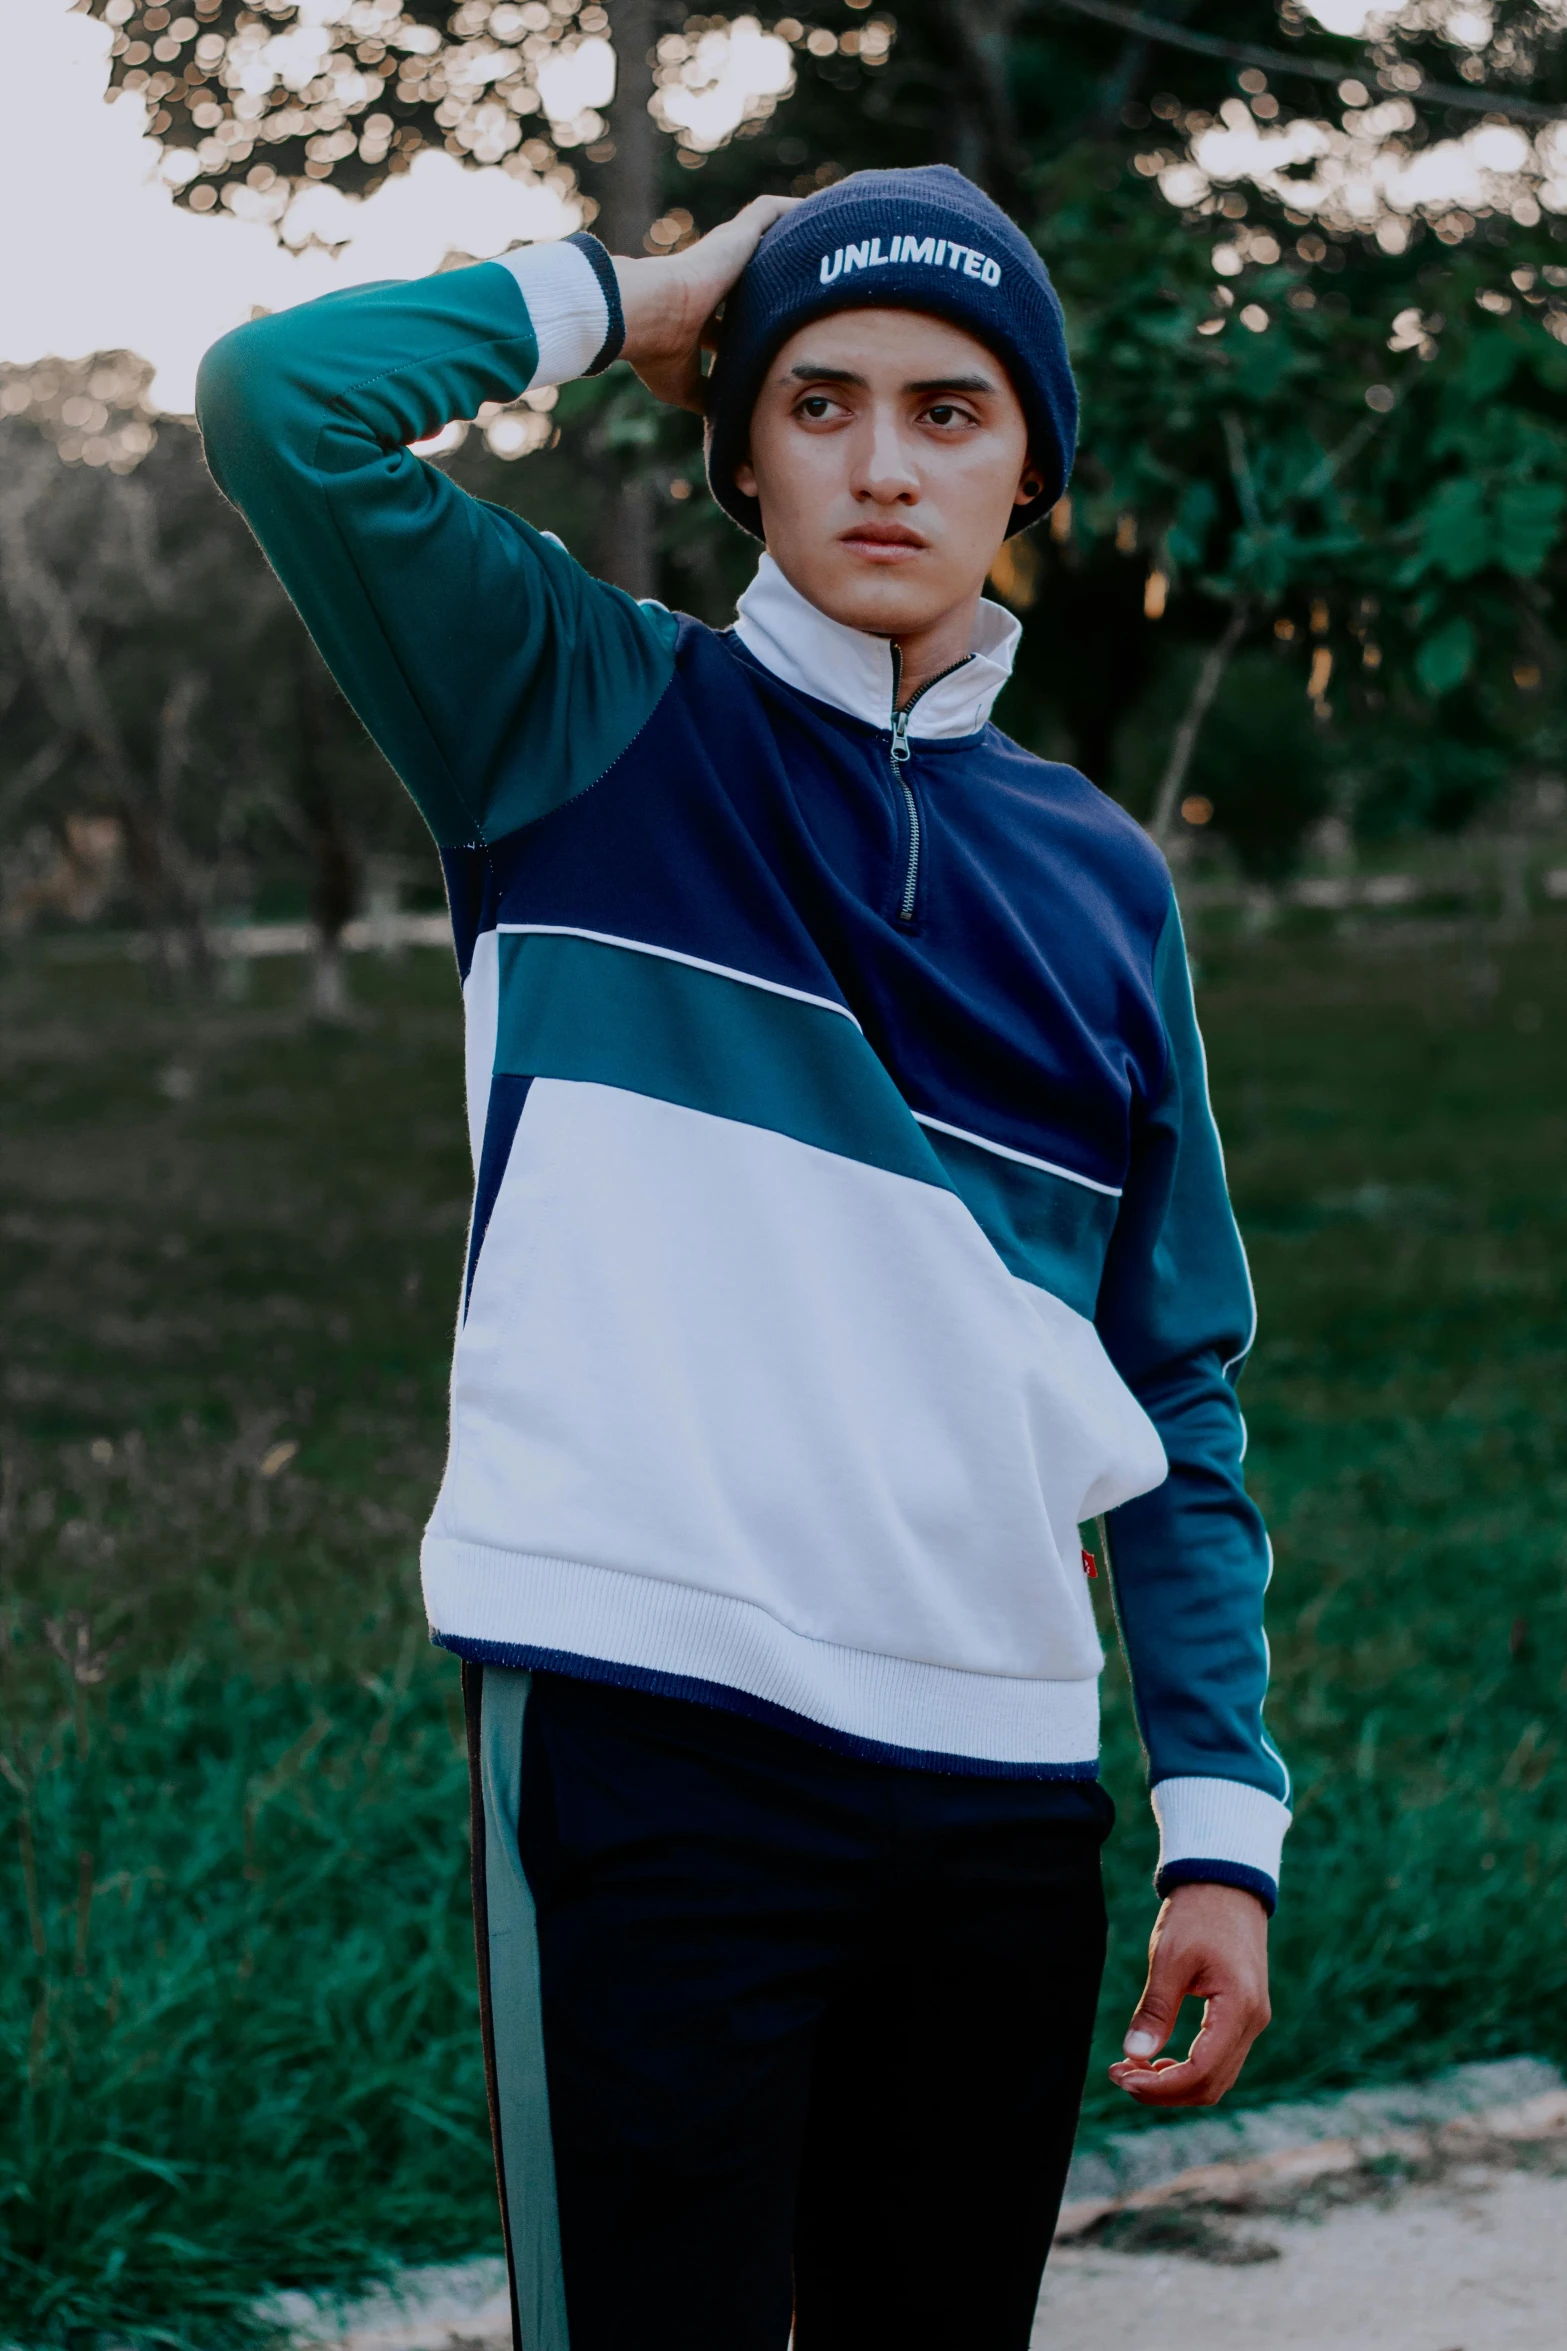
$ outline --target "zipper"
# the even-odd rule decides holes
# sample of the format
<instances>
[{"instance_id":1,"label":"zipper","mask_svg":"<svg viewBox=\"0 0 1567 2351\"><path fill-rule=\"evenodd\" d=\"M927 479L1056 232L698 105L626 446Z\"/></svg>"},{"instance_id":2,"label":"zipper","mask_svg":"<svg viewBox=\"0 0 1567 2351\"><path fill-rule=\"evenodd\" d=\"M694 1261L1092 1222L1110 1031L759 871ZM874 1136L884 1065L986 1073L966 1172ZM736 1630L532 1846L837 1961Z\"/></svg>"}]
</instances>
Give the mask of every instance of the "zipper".
<instances>
[{"instance_id":1,"label":"zipper","mask_svg":"<svg viewBox=\"0 0 1567 2351\"><path fill-rule=\"evenodd\" d=\"M920 878L923 844L921 819L917 799L906 771L912 756L908 735L910 715L927 692L974 658L970 653L926 681L902 708L898 701L902 664L901 647L894 643L891 648L894 670L890 755L895 780L902 793L908 821L908 855L896 919L905 926L914 920Z\"/></svg>"}]
</instances>

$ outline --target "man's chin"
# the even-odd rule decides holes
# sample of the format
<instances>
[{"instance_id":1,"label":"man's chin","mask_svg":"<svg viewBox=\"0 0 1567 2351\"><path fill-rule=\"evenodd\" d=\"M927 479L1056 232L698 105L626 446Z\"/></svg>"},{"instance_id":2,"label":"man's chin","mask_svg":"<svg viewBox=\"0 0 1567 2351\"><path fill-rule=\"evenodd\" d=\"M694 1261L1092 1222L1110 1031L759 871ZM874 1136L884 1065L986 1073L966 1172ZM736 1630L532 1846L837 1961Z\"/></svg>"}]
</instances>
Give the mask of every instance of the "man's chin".
<instances>
[{"instance_id":1,"label":"man's chin","mask_svg":"<svg viewBox=\"0 0 1567 2351\"><path fill-rule=\"evenodd\" d=\"M853 556L842 565L827 566L810 579L793 582L828 618L866 633L885 637L911 634L933 625L955 600L948 583L915 576L922 568L919 558L900 566L875 566Z\"/></svg>"}]
</instances>

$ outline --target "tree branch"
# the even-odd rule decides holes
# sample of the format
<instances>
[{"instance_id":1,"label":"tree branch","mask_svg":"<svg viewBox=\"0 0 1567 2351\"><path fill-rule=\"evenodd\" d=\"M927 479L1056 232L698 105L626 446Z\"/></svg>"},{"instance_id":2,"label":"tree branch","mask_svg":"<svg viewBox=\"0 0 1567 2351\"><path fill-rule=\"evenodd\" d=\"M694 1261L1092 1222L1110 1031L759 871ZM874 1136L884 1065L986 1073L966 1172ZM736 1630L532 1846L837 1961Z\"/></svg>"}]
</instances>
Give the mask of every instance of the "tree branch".
<instances>
[{"instance_id":1,"label":"tree branch","mask_svg":"<svg viewBox=\"0 0 1567 2351\"><path fill-rule=\"evenodd\" d=\"M1233 411L1225 411L1221 419L1232 478L1245 522L1252 533L1260 533L1263 528L1262 516L1240 422Z\"/></svg>"},{"instance_id":2,"label":"tree branch","mask_svg":"<svg viewBox=\"0 0 1567 2351\"><path fill-rule=\"evenodd\" d=\"M1186 29L1113 0L1052 0L1055 6L1138 35L1153 43L1283 75L1336 84L1345 79L1350 69L1340 63L1232 41ZM1492 89L1439 83L1422 76L1416 85L1395 94L1430 104L1439 104L1482 114L1502 113L1520 120L1547 123L1567 119L1567 108Z\"/></svg>"}]
</instances>

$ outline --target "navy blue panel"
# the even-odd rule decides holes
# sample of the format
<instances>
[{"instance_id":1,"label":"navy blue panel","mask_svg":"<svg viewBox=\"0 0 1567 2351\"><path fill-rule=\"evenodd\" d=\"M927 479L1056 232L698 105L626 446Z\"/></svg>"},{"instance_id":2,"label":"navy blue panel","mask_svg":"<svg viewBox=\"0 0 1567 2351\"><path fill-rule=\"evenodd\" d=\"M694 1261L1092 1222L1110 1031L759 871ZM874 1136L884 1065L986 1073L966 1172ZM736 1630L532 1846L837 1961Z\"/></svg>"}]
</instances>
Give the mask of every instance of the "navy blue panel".
<instances>
[{"instance_id":1,"label":"navy blue panel","mask_svg":"<svg viewBox=\"0 0 1567 2351\"><path fill-rule=\"evenodd\" d=\"M533 1645L502 1643L431 1631L431 1643L469 1660L510 1669L544 1672L706 1705L789 1730L812 1744L859 1759L968 1778L1040 1781L1097 1781L1098 1761L1067 1763L1014 1763L900 1747L843 1733L738 1689L690 1676L636 1667Z\"/></svg>"},{"instance_id":2,"label":"navy blue panel","mask_svg":"<svg viewBox=\"0 0 1567 2351\"><path fill-rule=\"evenodd\" d=\"M472 963L476 938L482 929L493 924L497 894L495 878L486 849L481 846L448 847L440 849L460 977L465 983Z\"/></svg>"},{"instance_id":3,"label":"navy blue panel","mask_svg":"<svg viewBox=\"0 0 1567 2351\"><path fill-rule=\"evenodd\" d=\"M1265 1873L1244 1864L1187 1858L1169 1864L1156 1872L1155 1889L1162 1898L1181 1885L1195 1883L1214 1883L1236 1887L1254 1894L1262 1903L1269 1916L1273 1915L1277 1905L1278 1889L1274 1880Z\"/></svg>"},{"instance_id":4,"label":"navy blue panel","mask_svg":"<svg viewBox=\"0 0 1567 2351\"><path fill-rule=\"evenodd\" d=\"M1170 899L1167 869L1138 826L1072 769L1036 760L992 727L952 743L915 743L909 772L921 802L925 849L917 923L897 922L904 867L902 799L890 765L888 732L849 718L774 678L727 636L682 623L675 680L628 751L590 791L491 847L502 922L553 924L646 941L847 1004L906 1099L925 1113L1107 1184L1124 1183L1141 1121L1163 1087L1165 1042L1152 980L1153 952Z\"/></svg>"},{"instance_id":5,"label":"navy blue panel","mask_svg":"<svg viewBox=\"0 0 1567 2351\"><path fill-rule=\"evenodd\" d=\"M498 1073L492 1077L471 1222L469 1254L464 1293L464 1309L466 1313L478 1260L509 1158L520 1118L532 1081L532 1077Z\"/></svg>"}]
</instances>

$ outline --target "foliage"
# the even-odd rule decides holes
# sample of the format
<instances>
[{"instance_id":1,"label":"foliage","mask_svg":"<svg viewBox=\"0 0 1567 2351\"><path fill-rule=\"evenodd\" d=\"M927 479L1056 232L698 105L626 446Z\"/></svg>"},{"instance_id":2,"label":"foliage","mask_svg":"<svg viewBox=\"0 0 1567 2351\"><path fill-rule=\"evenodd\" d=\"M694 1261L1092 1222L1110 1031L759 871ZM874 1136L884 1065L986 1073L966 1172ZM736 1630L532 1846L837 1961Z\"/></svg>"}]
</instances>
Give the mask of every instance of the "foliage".
<instances>
[{"instance_id":1,"label":"foliage","mask_svg":"<svg viewBox=\"0 0 1567 2351\"><path fill-rule=\"evenodd\" d=\"M114 28L109 87L145 103L177 199L200 212L223 204L242 217L281 221L296 191L329 182L347 195L369 195L429 147L481 166L500 166L524 184L577 188L580 161L591 206L599 170L615 157L604 114L615 75L607 63L580 83L596 93L589 104L561 97L550 73L627 22L638 42L661 40L654 104L675 148L699 163L710 142L673 97L686 87L701 91L727 59L697 60L693 46L710 24L722 37L728 23L644 0L609 8L579 0L351 0L335 11L287 0L161 0L90 0L90 11ZM891 47L889 24L832 0L816 13L835 25L786 18L774 30L794 54L788 71L812 87L863 102ZM748 137L765 131L774 110L772 91L752 91L742 124Z\"/></svg>"},{"instance_id":2,"label":"foliage","mask_svg":"<svg viewBox=\"0 0 1567 2351\"><path fill-rule=\"evenodd\" d=\"M466 1204L457 990L444 957L363 963L356 1026L311 1028L290 975L263 971L248 1004L174 1008L128 965L29 959L6 976L7 1457L0 1932L15 1960L0 1991L0 2336L42 2345L97 2331L131 2343L238 2344L248 2297L266 2283L350 2284L394 2261L493 2250L497 2233L476 2035L454 1664L424 1648L413 1554L441 1461L447 1355ZM1273 1727L1297 1775L1297 1811L1275 1939L1278 2014L1242 2085L1254 2101L1532 2048L1565 2059L1563 1734L1564 1142L1552 1061L1567 1013L1567 932L1558 918L1500 950L1481 935L1392 931L1383 942L1277 941L1212 965L1200 991L1218 1109L1259 1290L1263 1339L1245 1382L1253 1480L1275 1532ZM1152 1849L1133 1728L1112 1663L1106 1764L1123 1820L1109 1853L1114 1948L1087 2111L1091 2131L1133 2120L1103 2077L1139 1979Z\"/></svg>"},{"instance_id":3,"label":"foliage","mask_svg":"<svg viewBox=\"0 0 1567 2351\"><path fill-rule=\"evenodd\" d=\"M1467 815L1520 763L1554 757L1567 701L1557 645L1567 493L1564 219L1553 215L1563 43L1549 11L1521 0L1458 20L1423 4L1388 8L1365 37L1342 40L1283 0L1271 41L1242 0L1200 0L1159 36L1078 0L909 0L890 17L844 1L777 25L794 80L753 100L733 139L678 127L669 93L698 84L733 28L648 0L594 7L362 0L312 31L291 0L193 0L189 17L133 0L91 0L118 27L113 82L142 93L186 200L282 218L296 191L314 184L362 194L428 144L602 201L618 235L667 251L763 186L803 191L854 167L952 158L1029 222L1063 289L1084 394L1085 442L1071 513L998 575L1026 621L1023 689L1012 706L1026 738L1135 793L1113 762L1123 720L1243 613L1243 642L1277 631L1321 735L1336 804L1376 828ZM507 479L472 448L458 470L550 517L590 563L719 618L738 561L727 525L700 493L689 425L641 422L623 381L560 408L561 447ZM620 49L617 98L561 121L545 103L562 59L608 39ZM1441 174L1414 168L1451 153L1469 175L1461 203ZM1509 148L1463 146L1499 105ZM545 436L536 417L522 433L503 419L495 446L530 447ZM1225 832L1244 788L1217 802ZM643 137L647 106L669 136Z\"/></svg>"},{"instance_id":4,"label":"foliage","mask_svg":"<svg viewBox=\"0 0 1567 2351\"><path fill-rule=\"evenodd\" d=\"M114 453L136 420L129 394L77 450L88 461L60 464L58 447L73 431L59 414L73 405L39 389L61 372L47 368L12 373L42 413L0 417L0 692L7 716L0 752L0 806L13 839L35 826L58 846L82 814L109 817L124 845L122 887L173 965L200 959L211 922L246 906L269 878L310 906L329 940L353 911L370 840L384 856L412 846L417 822L329 683L291 609L239 518L217 495L187 426L143 427L152 447L117 463ZM83 371L90 384L107 376L101 364Z\"/></svg>"},{"instance_id":5,"label":"foliage","mask_svg":"<svg viewBox=\"0 0 1567 2351\"><path fill-rule=\"evenodd\" d=\"M1341 775L1376 766L1383 823L1391 816L1396 747L1430 739L1429 705L1442 703L1442 731L1471 745L1465 815L1515 761L1539 754L1563 695L1553 618L1567 583L1567 545L1559 528L1567 498L1567 355L1557 335L1567 321L1544 292L1521 299L1486 250L1461 251L1422 266L1420 328L1390 352L1387 324L1408 287L1406 259L1372 250L1355 256L1355 299L1322 290L1313 267L1274 236L1250 235L1244 252L1221 230L1215 246L1120 175L1113 189L1097 184L1090 157L1075 156L1054 172L1037 234L1067 301L1085 400L1084 442L1072 501L1033 583L1030 646L1040 643L1046 686L1067 704L1104 693L1081 642L1088 627L1144 638L1143 677L1155 666L1152 637L1206 637L1212 606L1241 604L1294 651L1296 690L1324 729L1324 750ZM1402 812L1420 822L1446 797L1411 774ZM1103 603L1117 560L1135 566L1112 621Z\"/></svg>"}]
</instances>

